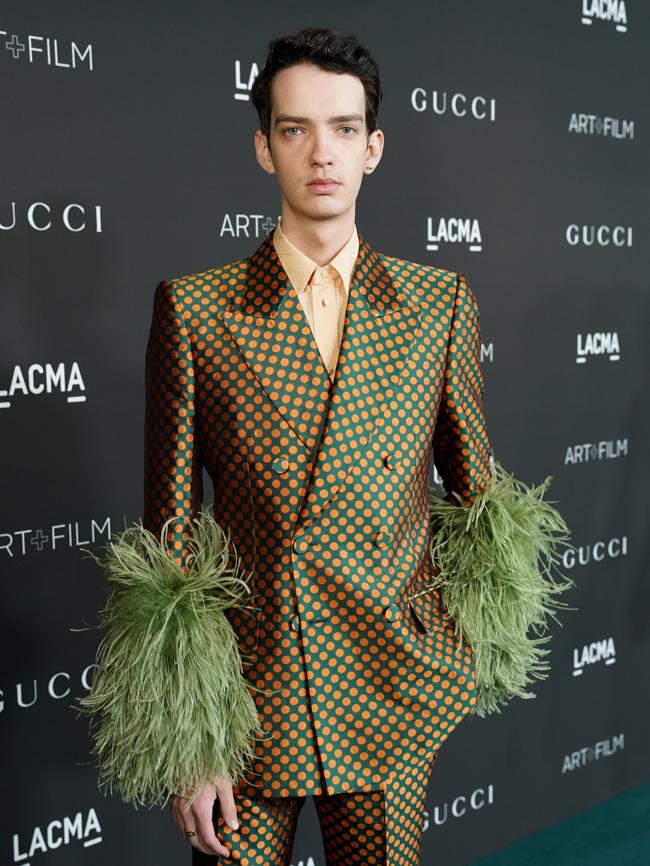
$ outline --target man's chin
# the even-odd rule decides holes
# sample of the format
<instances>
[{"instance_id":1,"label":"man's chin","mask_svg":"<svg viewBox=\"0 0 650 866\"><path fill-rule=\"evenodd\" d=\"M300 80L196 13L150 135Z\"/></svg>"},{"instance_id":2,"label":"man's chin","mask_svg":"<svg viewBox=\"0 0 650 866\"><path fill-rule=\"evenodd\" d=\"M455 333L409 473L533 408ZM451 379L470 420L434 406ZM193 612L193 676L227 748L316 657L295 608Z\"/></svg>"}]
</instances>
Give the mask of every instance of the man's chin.
<instances>
[{"instance_id":1,"label":"man's chin","mask_svg":"<svg viewBox=\"0 0 650 866\"><path fill-rule=\"evenodd\" d=\"M307 206L295 211L298 214L304 214L305 218L317 219L317 220L334 218L342 216L349 212L353 205L339 201L335 201L331 198L322 196L316 201L311 203Z\"/></svg>"}]
</instances>

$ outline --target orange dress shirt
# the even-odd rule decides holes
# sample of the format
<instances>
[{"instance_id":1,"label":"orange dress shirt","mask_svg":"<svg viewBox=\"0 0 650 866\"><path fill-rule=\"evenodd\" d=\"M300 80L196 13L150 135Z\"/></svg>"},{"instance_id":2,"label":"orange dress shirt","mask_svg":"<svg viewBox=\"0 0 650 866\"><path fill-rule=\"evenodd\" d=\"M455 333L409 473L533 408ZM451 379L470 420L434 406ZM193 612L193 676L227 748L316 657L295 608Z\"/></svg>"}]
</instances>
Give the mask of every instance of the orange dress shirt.
<instances>
[{"instance_id":1,"label":"orange dress shirt","mask_svg":"<svg viewBox=\"0 0 650 866\"><path fill-rule=\"evenodd\" d=\"M359 248L358 232L355 226L347 242L326 266L320 267L291 243L282 231L280 215L273 236L273 243L283 268L299 298L331 381L333 381L339 354L350 283Z\"/></svg>"}]
</instances>

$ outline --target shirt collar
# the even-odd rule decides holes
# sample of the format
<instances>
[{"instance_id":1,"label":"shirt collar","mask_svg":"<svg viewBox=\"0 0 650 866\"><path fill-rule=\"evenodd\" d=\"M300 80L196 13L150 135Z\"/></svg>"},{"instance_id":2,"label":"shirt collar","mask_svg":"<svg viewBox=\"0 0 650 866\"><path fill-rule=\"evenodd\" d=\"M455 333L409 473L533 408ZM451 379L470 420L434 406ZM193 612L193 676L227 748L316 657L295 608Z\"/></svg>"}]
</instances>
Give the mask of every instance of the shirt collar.
<instances>
[{"instance_id":1,"label":"shirt collar","mask_svg":"<svg viewBox=\"0 0 650 866\"><path fill-rule=\"evenodd\" d=\"M291 283L298 292L304 291L315 269L319 267L316 263L298 249L288 240L281 227L282 217L279 216L273 236L273 242L276 252ZM355 225L347 242L328 264L336 270L341 278L346 294L348 294L352 275L359 249L358 233Z\"/></svg>"}]
</instances>

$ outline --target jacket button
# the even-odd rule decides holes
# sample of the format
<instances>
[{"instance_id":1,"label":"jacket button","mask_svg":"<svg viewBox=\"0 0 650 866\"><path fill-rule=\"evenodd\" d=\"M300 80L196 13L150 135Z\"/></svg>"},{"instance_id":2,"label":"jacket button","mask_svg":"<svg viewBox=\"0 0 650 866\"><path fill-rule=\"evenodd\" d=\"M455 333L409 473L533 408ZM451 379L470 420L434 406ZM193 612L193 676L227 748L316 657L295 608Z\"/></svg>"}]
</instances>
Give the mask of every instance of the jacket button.
<instances>
[{"instance_id":1,"label":"jacket button","mask_svg":"<svg viewBox=\"0 0 650 866\"><path fill-rule=\"evenodd\" d=\"M395 619L395 610L393 605L388 605L384 610L384 616L387 620L392 621Z\"/></svg>"},{"instance_id":2,"label":"jacket button","mask_svg":"<svg viewBox=\"0 0 650 866\"><path fill-rule=\"evenodd\" d=\"M390 454L384 455L383 461L385 468L390 469L388 470L393 470L397 468L398 464L395 459L394 455Z\"/></svg>"},{"instance_id":3,"label":"jacket button","mask_svg":"<svg viewBox=\"0 0 650 866\"><path fill-rule=\"evenodd\" d=\"M273 461L273 470L277 473L284 473L288 471L289 467L289 460L285 457L280 457Z\"/></svg>"},{"instance_id":4,"label":"jacket button","mask_svg":"<svg viewBox=\"0 0 650 866\"><path fill-rule=\"evenodd\" d=\"M293 631L299 632L300 626L298 614L293 613L290 619L290 626Z\"/></svg>"},{"instance_id":5,"label":"jacket button","mask_svg":"<svg viewBox=\"0 0 650 866\"><path fill-rule=\"evenodd\" d=\"M390 533L383 530L378 532L373 535L373 542L377 547L384 548L387 546L390 538Z\"/></svg>"},{"instance_id":6,"label":"jacket button","mask_svg":"<svg viewBox=\"0 0 650 866\"><path fill-rule=\"evenodd\" d=\"M298 538L293 540L293 548L295 552L300 553L305 553L309 548L309 543L307 539L302 538Z\"/></svg>"}]
</instances>

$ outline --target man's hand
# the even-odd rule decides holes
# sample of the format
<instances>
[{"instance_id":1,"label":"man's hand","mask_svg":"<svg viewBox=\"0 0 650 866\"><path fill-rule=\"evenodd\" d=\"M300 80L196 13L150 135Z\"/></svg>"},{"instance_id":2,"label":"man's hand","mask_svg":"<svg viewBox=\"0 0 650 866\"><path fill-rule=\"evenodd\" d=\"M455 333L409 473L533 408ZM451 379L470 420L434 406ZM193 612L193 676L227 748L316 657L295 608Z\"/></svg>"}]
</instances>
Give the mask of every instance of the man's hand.
<instances>
[{"instance_id":1,"label":"man's hand","mask_svg":"<svg viewBox=\"0 0 650 866\"><path fill-rule=\"evenodd\" d=\"M198 830L198 834L189 838L184 836L191 845L207 855L222 855L230 858L230 852L220 841L216 834L212 818L214 800L219 796L220 810L226 822L234 829L238 829L237 811L230 782L220 777L215 785L205 782L191 806L184 795L172 795L168 801L175 822L183 834L192 830Z\"/></svg>"}]
</instances>

